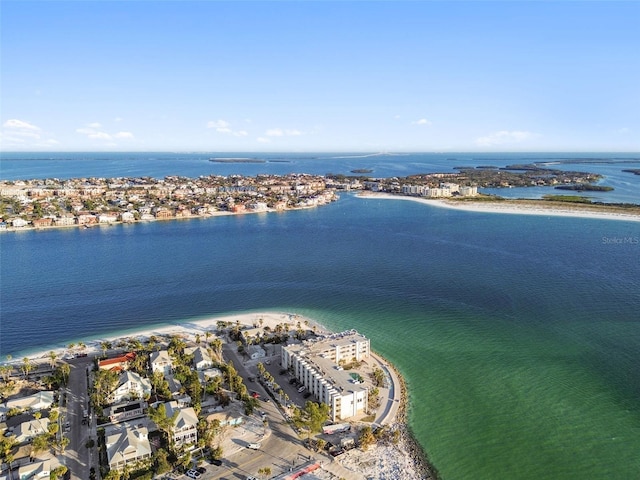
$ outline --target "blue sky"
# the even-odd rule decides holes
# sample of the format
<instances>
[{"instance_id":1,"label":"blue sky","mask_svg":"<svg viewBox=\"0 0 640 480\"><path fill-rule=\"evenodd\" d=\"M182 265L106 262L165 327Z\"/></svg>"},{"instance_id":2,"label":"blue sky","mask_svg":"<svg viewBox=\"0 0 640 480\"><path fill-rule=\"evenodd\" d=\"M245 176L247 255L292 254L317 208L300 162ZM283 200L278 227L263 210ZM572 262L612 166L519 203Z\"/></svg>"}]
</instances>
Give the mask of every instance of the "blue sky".
<instances>
[{"instance_id":1,"label":"blue sky","mask_svg":"<svg viewBox=\"0 0 640 480\"><path fill-rule=\"evenodd\" d=\"M309 2L133 1L1 1L1 59L0 116L2 150L113 151L577 151L640 151L640 2L590 2L332 1Z\"/></svg>"}]
</instances>

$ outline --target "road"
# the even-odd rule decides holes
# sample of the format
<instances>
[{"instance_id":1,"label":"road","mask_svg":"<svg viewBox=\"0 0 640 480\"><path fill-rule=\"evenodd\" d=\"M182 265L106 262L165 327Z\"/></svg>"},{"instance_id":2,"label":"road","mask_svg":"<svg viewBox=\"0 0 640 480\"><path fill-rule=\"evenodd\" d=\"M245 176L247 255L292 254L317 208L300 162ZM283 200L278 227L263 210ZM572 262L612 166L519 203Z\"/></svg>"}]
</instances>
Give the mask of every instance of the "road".
<instances>
[{"instance_id":1,"label":"road","mask_svg":"<svg viewBox=\"0 0 640 480\"><path fill-rule=\"evenodd\" d=\"M256 371L248 370L234 348L235 344L233 342L224 344L223 354L227 361L232 361L235 369L243 379L249 390L259 392L261 400L259 410L265 412L270 432L261 443L261 447L259 451L250 450L238 441L239 448L224 454L223 465L219 467L206 464L207 472L202 478L238 480L250 475L256 476L259 469L266 467L271 468L272 476L278 475L303 464L313 457L313 453L302 446L301 440L293 429L286 421L282 413L276 406L274 401L265 402L265 398L270 398L266 390L257 382L250 382L249 377L256 377Z\"/></svg>"},{"instance_id":2,"label":"road","mask_svg":"<svg viewBox=\"0 0 640 480\"><path fill-rule=\"evenodd\" d=\"M93 420L90 426L83 422L85 410L87 413L89 404L87 379L88 369L92 367L93 361L91 357L75 358L68 361L71 368L67 387L62 389L65 399L61 413L60 423L62 427L59 433L67 437L70 441L61 459L61 463L65 464L70 471L72 479L85 480L89 479L91 465L97 469L97 451L95 446L90 449L86 447L87 441L92 437L97 445L97 439L95 435L95 415L90 416ZM68 423L69 431L65 432L64 425Z\"/></svg>"}]
</instances>

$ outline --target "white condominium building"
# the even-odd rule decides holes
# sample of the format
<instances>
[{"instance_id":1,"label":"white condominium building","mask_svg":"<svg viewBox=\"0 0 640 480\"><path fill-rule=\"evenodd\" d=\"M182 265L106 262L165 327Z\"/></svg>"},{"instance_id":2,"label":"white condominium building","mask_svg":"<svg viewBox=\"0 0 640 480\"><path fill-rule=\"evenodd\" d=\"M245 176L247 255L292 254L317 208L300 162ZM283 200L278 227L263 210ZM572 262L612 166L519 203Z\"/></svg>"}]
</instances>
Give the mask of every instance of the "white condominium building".
<instances>
[{"instance_id":1,"label":"white condominium building","mask_svg":"<svg viewBox=\"0 0 640 480\"><path fill-rule=\"evenodd\" d=\"M342 333L329 336L313 342L306 342L302 345L291 345L283 348L282 355L282 366L293 371L295 376L315 398L331 407L331 417L333 421L346 419L366 411L368 407L368 388L360 384L352 374L342 369L340 363L348 363L352 361L362 361L370 356L370 340L354 331L348 331Z\"/></svg>"}]
</instances>

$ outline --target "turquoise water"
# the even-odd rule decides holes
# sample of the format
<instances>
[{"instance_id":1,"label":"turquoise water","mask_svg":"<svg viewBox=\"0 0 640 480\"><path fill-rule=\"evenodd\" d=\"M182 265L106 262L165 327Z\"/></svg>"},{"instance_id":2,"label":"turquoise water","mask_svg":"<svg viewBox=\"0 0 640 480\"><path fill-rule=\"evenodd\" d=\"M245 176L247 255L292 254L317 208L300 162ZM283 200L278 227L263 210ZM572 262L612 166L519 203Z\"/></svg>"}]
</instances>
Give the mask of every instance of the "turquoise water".
<instances>
[{"instance_id":1,"label":"turquoise water","mask_svg":"<svg viewBox=\"0 0 640 480\"><path fill-rule=\"evenodd\" d=\"M637 358L640 347L640 261L640 223L473 213L435 208L412 202L358 198L344 193L338 203L312 210L76 230L26 232L0 235L1 355L22 353L119 331L241 311L296 311L332 328L356 328L371 338L373 347L394 363L407 379L411 401L410 424L444 479L555 479L592 478L627 479L640 478L640 375Z\"/></svg>"}]
</instances>

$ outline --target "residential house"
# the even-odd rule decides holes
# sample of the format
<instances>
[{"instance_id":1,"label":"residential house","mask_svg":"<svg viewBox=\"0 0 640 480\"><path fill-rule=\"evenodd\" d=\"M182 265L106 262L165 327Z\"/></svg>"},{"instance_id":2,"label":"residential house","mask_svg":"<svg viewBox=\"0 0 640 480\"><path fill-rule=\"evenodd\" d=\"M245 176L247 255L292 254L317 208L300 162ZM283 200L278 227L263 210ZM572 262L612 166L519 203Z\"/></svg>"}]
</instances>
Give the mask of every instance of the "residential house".
<instances>
[{"instance_id":1,"label":"residential house","mask_svg":"<svg viewBox=\"0 0 640 480\"><path fill-rule=\"evenodd\" d=\"M99 361L98 366L100 370L111 370L120 371L127 370L130 362L136 358L136 352L131 352L124 355L120 356Z\"/></svg>"},{"instance_id":2,"label":"residential house","mask_svg":"<svg viewBox=\"0 0 640 480\"><path fill-rule=\"evenodd\" d=\"M185 352L189 354L193 354L194 358L193 361L193 365L196 370L205 370L208 368L212 367L214 363L209 355L207 351L204 347L197 347L193 349L185 349Z\"/></svg>"},{"instance_id":3,"label":"residential house","mask_svg":"<svg viewBox=\"0 0 640 480\"><path fill-rule=\"evenodd\" d=\"M109 418L111 423L118 423L130 420L144 416L144 408L148 405L143 401L136 401L123 404L115 405L104 410L104 415Z\"/></svg>"},{"instance_id":4,"label":"residential house","mask_svg":"<svg viewBox=\"0 0 640 480\"><path fill-rule=\"evenodd\" d=\"M143 426L136 426L124 423L120 428L112 430L109 434L105 435L105 441L108 461L110 469L117 470L122 470L126 465L142 461L151 459L151 448L148 437L148 429Z\"/></svg>"},{"instance_id":5,"label":"residential house","mask_svg":"<svg viewBox=\"0 0 640 480\"><path fill-rule=\"evenodd\" d=\"M18 443L27 443L37 436L48 432L49 422L47 417L24 422L18 425L15 430L15 438Z\"/></svg>"},{"instance_id":6,"label":"residential house","mask_svg":"<svg viewBox=\"0 0 640 480\"><path fill-rule=\"evenodd\" d=\"M54 401L54 391L41 391L34 394L24 397L10 399L5 402L5 404L7 411L13 409L38 411L51 408Z\"/></svg>"},{"instance_id":7,"label":"residential house","mask_svg":"<svg viewBox=\"0 0 640 480\"><path fill-rule=\"evenodd\" d=\"M246 349L246 351L250 358L253 359L263 358L267 355L265 351L261 346L257 345L249 345Z\"/></svg>"},{"instance_id":8,"label":"residential house","mask_svg":"<svg viewBox=\"0 0 640 480\"><path fill-rule=\"evenodd\" d=\"M243 423L243 418L240 412L234 411L221 411L212 413L206 417L207 422L211 422L217 419L221 427L228 426L235 426L239 425Z\"/></svg>"},{"instance_id":9,"label":"residential house","mask_svg":"<svg viewBox=\"0 0 640 480\"><path fill-rule=\"evenodd\" d=\"M193 407L180 407L176 401L172 401L164 404L164 406L167 417L172 417L176 415L172 433L172 438L174 445L178 446L197 443L197 427L198 419Z\"/></svg>"},{"instance_id":10,"label":"residential house","mask_svg":"<svg viewBox=\"0 0 640 480\"><path fill-rule=\"evenodd\" d=\"M32 223L35 228L38 228L49 227L53 225L53 219L49 217L46 217L42 218L37 218L32 220Z\"/></svg>"},{"instance_id":11,"label":"residential house","mask_svg":"<svg viewBox=\"0 0 640 480\"><path fill-rule=\"evenodd\" d=\"M18 477L20 480L37 479L49 479L51 469L50 464L50 460L44 460L33 463L25 465L19 467L18 472Z\"/></svg>"},{"instance_id":12,"label":"residential house","mask_svg":"<svg viewBox=\"0 0 640 480\"><path fill-rule=\"evenodd\" d=\"M26 227L29 223L29 222L21 218L16 218L12 220L11 219L12 225L15 228L19 228Z\"/></svg>"},{"instance_id":13,"label":"residential house","mask_svg":"<svg viewBox=\"0 0 640 480\"><path fill-rule=\"evenodd\" d=\"M109 399L111 404L121 403L123 400L136 399L143 399L147 397L151 394L152 389L150 381L147 379L134 372L128 371L124 371L120 376L118 385L114 391L110 394Z\"/></svg>"},{"instance_id":14,"label":"residential house","mask_svg":"<svg viewBox=\"0 0 640 480\"><path fill-rule=\"evenodd\" d=\"M254 328L243 330L240 332L244 341L244 343L248 345L254 343L258 343L265 335L264 329L259 327Z\"/></svg>"},{"instance_id":15,"label":"residential house","mask_svg":"<svg viewBox=\"0 0 640 480\"><path fill-rule=\"evenodd\" d=\"M161 372L165 377L171 373L172 369L172 361L168 353L168 351L164 350L155 351L150 354L150 361L151 369L153 373L157 372Z\"/></svg>"},{"instance_id":16,"label":"residential house","mask_svg":"<svg viewBox=\"0 0 640 480\"><path fill-rule=\"evenodd\" d=\"M122 212L120 216L122 222L126 223L130 223L135 221L135 216L133 212L127 211L126 212Z\"/></svg>"}]
</instances>

